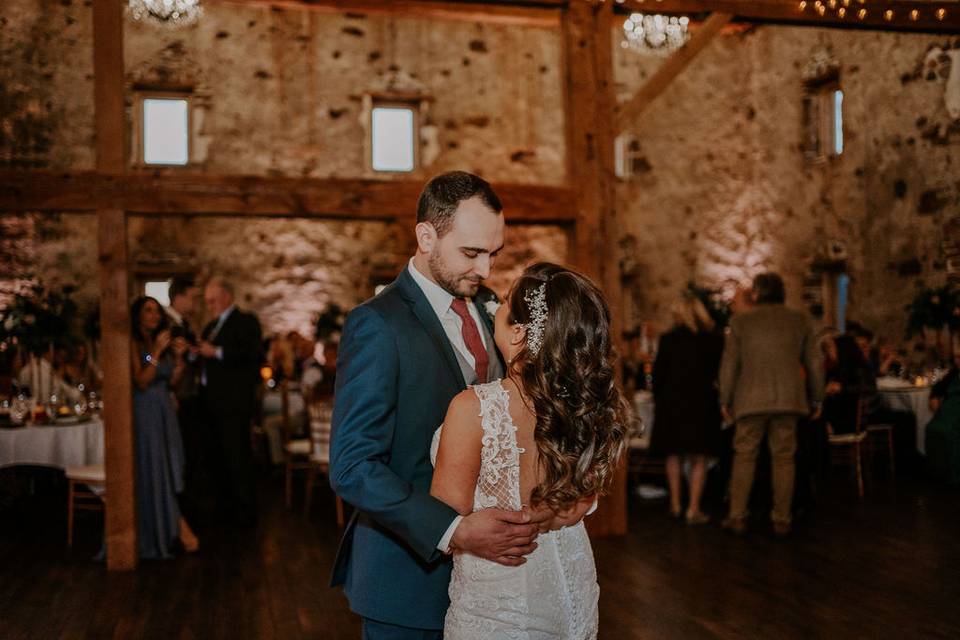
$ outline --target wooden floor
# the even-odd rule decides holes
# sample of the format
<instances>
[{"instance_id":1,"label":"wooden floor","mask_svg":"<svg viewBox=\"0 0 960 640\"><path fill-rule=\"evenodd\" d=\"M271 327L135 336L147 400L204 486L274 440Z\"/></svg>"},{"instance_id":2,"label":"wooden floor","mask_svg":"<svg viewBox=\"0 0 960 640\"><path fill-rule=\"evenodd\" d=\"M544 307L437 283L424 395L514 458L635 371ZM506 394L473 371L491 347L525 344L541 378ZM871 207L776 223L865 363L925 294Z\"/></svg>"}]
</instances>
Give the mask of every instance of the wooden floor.
<instances>
[{"instance_id":1,"label":"wooden floor","mask_svg":"<svg viewBox=\"0 0 960 640\"><path fill-rule=\"evenodd\" d=\"M838 475L821 494L817 507L800 522L793 538L776 541L758 516L749 536L735 539L712 525L693 529L667 519L663 503L632 501L629 536L594 542L601 586L601 638L960 638L960 491L904 479L894 486L879 481L862 504L857 502L848 478ZM1 485L8 495L0 503L0 638L350 638L359 638L359 620L348 610L341 592L326 586L338 535L329 499L318 499L312 519L282 510L279 478L263 482L263 516L258 530L239 534L206 532L201 553L171 561L144 563L135 574L108 574L102 565L89 560L99 547L99 515L82 515L74 554L64 552L62 486L54 475L4 471Z\"/></svg>"}]
</instances>

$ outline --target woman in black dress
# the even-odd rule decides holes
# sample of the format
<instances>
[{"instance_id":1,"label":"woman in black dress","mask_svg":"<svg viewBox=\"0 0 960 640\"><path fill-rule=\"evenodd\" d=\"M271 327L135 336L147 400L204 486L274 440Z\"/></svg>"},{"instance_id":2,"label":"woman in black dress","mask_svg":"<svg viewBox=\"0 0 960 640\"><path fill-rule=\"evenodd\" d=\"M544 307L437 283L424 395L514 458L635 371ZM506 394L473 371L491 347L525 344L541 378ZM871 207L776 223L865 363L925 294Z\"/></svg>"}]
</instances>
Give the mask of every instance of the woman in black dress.
<instances>
[{"instance_id":1,"label":"woman in black dress","mask_svg":"<svg viewBox=\"0 0 960 640\"><path fill-rule=\"evenodd\" d=\"M666 468L669 485L671 515L681 517L681 458L685 456L690 464L689 489L690 499L685 517L688 524L702 524L709 521L709 517L701 511L700 504L706 477L706 458L716 454L719 448L721 417L716 381L723 347L722 337L715 332L715 325L702 303L694 297L685 297L673 306L674 328L661 336L653 371L653 389L655 405L655 415L651 449L655 454L666 456Z\"/></svg>"}]
</instances>

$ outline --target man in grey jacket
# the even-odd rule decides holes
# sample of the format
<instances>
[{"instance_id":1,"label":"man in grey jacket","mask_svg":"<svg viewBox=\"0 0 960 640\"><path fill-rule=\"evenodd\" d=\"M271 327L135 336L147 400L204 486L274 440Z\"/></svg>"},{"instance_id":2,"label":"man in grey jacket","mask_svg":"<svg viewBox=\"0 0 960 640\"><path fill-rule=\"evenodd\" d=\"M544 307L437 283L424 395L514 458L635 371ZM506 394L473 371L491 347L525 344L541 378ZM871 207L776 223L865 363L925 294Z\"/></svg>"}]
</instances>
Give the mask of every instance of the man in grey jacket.
<instances>
[{"instance_id":1,"label":"man in grey jacket","mask_svg":"<svg viewBox=\"0 0 960 640\"><path fill-rule=\"evenodd\" d=\"M771 515L775 534L787 535L791 528L791 504L794 490L796 433L799 418L808 414L819 415L823 392L823 373L812 325L805 314L784 307L785 294L783 280L775 272L757 275L753 282L755 308L732 319L726 340L720 373L721 401L725 416L735 421L734 462L730 488L730 512L723 526L740 535L746 531L747 505L753 482L757 452L766 432L772 461L774 507Z\"/></svg>"}]
</instances>

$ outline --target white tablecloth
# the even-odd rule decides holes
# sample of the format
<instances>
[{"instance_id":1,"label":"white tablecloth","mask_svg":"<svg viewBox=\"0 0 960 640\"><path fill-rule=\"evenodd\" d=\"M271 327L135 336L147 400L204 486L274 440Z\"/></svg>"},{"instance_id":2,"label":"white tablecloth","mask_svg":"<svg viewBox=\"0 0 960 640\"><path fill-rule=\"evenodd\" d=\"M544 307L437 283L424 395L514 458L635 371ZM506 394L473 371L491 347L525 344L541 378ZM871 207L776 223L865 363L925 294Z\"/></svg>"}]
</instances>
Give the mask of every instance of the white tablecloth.
<instances>
[{"instance_id":1,"label":"white tablecloth","mask_svg":"<svg viewBox=\"0 0 960 640\"><path fill-rule=\"evenodd\" d=\"M917 427L916 431L917 441L917 450L925 456L925 430L933 415L929 405L931 387L925 386L923 387L910 387L899 389L883 389L879 393L884 405L890 409L909 411L915 415Z\"/></svg>"},{"instance_id":2,"label":"white tablecloth","mask_svg":"<svg viewBox=\"0 0 960 640\"><path fill-rule=\"evenodd\" d=\"M96 418L86 422L72 425L52 426L30 426L13 429L0 429L0 467L23 465L33 465L63 468L70 466L84 466L104 463L104 441L103 422Z\"/></svg>"}]
</instances>

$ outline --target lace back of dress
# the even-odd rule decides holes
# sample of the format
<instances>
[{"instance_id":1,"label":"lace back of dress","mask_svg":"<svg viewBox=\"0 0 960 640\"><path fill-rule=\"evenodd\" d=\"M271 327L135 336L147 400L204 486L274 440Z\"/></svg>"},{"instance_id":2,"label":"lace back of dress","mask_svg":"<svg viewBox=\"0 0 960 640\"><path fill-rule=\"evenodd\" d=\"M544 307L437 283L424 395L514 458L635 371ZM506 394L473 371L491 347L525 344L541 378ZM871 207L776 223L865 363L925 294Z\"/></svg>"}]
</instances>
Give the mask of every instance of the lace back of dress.
<instances>
[{"instance_id":1,"label":"lace back of dress","mask_svg":"<svg viewBox=\"0 0 960 640\"><path fill-rule=\"evenodd\" d=\"M509 396L498 380L473 387L480 401L483 433L482 442L481 465L475 493L474 511L486 508L498 508L512 510L521 510L519 482L520 469L518 456L525 451L517 446L516 428L509 414Z\"/></svg>"}]
</instances>

